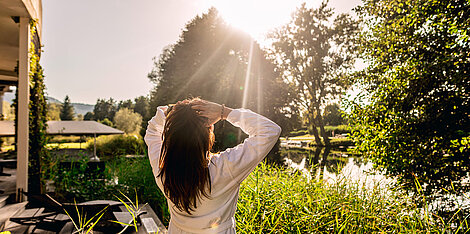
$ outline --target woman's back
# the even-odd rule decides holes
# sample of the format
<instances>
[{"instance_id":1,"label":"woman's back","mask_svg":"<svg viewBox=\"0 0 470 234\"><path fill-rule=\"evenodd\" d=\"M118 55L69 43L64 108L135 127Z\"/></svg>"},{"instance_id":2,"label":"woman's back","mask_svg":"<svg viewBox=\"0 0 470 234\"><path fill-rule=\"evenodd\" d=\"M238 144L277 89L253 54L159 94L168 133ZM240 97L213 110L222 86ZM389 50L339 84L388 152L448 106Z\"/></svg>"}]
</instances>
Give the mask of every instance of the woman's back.
<instances>
[{"instance_id":1,"label":"woman's back","mask_svg":"<svg viewBox=\"0 0 470 234\"><path fill-rule=\"evenodd\" d=\"M195 208L189 213L176 207L171 200L167 197L169 207L171 216L169 230L170 233L235 233L235 219L234 219L240 184L267 155L278 139L280 132L280 127L268 119L251 111L243 109L237 109L230 112L227 117L227 121L240 128L250 136L241 144L233 148L228 149L220 153L212 156L208 167L210 176L210 192L208 197L203 196L199 199ZM165 119L164 107L159 107L155 116L149 123L145 140L149 148L149 156L158 187L164 192L164 186L161 177L156 176L161 173L159 165L161 147L162 143L161 136Z\"/></svg>"}]
</instances>

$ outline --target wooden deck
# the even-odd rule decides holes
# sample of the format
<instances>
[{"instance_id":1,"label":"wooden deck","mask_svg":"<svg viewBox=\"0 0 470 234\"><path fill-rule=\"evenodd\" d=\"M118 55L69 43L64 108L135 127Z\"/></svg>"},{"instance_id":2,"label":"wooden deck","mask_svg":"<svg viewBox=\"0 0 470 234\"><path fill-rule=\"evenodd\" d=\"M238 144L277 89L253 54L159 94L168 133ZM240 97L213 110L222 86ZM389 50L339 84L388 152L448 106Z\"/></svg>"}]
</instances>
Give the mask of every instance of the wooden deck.
<instances>
[{"instance_id":1,"label":"wooden deck","mask_svg":"<svg viewBox=\"0 0 470 234\"><path fill-rule=\"evenodd\" d=\"M62 213L58 213L50 215L43 221L26 225L16 223L10 220L12 218L16 218L35 217L39 217L50 214L50 212L45 212L45 208L32 208L28 206L28 202L14 203L16 184L16 169L7 168L3 168L3 172L4 174L0 175L0 232L7 231L20 234L27 233L43 233L47 234L54 233L71 233L74 231L74 227L68 216ZM128 227L125 233L167 233L167 230L150 206L146 205L143 209L143 213L140 217L140 223L138 226L138 232L132 227ZM122 204L119 208L118 212L113 212L116 218L122 217L120 221L128 222L127 219L131 216ZM111 233L107 231L95 231L92 233Z\"/></svg>"}]
</instances>

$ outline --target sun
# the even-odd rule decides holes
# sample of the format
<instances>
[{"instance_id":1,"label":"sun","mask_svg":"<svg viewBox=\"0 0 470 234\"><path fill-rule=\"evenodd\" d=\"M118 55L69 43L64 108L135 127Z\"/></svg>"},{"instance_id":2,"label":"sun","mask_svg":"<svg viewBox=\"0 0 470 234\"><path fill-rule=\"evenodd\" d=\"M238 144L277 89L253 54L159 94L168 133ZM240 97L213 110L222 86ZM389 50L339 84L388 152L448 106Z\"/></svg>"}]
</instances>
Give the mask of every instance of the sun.
<instances>
[{"instance_id":1,"label":"sun","mask_svg":"<svg viewBox=\"0 0 470 234\"><path fill-rule=\"evenodd\" d=\"M248 33L256 39L261 40L265 38L266 33L275 28L287 23L291 17L291 13L301 4L301 1L295 0L210 0L211 5L215 7L226 21L233 26L238 28Z\"/></svg>"}]
</instances>

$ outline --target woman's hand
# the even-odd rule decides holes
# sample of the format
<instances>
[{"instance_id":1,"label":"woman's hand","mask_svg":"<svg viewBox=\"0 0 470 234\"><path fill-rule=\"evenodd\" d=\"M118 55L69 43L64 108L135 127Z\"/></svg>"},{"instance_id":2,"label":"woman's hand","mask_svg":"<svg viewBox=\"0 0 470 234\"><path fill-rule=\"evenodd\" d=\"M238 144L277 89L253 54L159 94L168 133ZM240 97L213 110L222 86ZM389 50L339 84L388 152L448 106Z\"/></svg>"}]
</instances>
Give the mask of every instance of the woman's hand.
<instances>
[{"instance_id":1,"label":"woman's hand","mask_svg":"<svg viewBox=\"0 0 470 234\"><path fill-rule=\"evenodd\" d=\"M199 115L203 116L208 118L208 126L210 126L218 122L222 117L223 115L225 119L231 111L231 109L226 107L224 109L222 105L216 103L204 100L198 99L191 101L191 103L192 109L196 110Z\"/></svg>"}]
</instances>

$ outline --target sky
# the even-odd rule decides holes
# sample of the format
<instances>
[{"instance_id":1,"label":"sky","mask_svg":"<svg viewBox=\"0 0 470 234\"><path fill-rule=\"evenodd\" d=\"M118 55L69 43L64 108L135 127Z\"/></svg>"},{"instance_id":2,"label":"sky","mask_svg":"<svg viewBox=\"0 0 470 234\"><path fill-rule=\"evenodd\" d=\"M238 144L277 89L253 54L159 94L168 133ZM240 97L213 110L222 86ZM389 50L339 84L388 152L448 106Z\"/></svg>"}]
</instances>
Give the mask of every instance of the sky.
<instances>
[{"instance_id":1,"label":"sky","mask_svg":"<svg viewBox=\"0 0 470 234\"><path fill-rule=\"evenodd\" d=\"M291 13L304 1L296 0L97 0L43 0L43 27L42 36L43 52L41 56L41 63L44 69L47 95L63 101L67 94L73 102L95 104L98 98L112 98L116 100L125 100L148 94L153 85L146 76L153 66L153 57L158 57L164 47L177 41L185 24L197 15L205 12L212 6L216 7L220 13L228 22L241 29L246 31L262 43L265 33L274 28L288 22ZM341 13L350 13L352 8L360 4L360 0L330 0L329 5ZM320 5L321 0L309 0L306 5L313 7Z\"/></svg>"}]
</instances>

